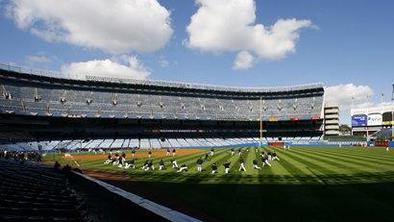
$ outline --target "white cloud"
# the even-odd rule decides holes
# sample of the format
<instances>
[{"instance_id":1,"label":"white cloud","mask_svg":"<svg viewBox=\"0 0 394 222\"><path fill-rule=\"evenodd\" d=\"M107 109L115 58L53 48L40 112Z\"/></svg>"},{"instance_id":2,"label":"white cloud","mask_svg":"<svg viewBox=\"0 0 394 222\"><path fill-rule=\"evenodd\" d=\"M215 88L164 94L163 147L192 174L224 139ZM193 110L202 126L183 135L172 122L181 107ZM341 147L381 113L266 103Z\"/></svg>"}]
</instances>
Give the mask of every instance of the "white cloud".
<instances>
[{"instance_id":1,"label":"white cloud","mask_svg":"<svg viewBox=\"0 0 394 222\"><path fill-rule=\"evenodd\" d=\"M200 9L192 16L191 21L187 28L188 35L187 44L188 47L212 52L231 51L239 52L240 51L247 51L254 54L258 57L264 59L280 59L285 57L290 53L295 52L296 42L299 37L299 29L307 27L311 27L312 23L308 20L286 19L280 19L272 25L267 27L262 24L256 24L256 8L254 0L195 0Z\"/></svg>"},{"instance_id":2,"label":"white cloud","mask_svg":"<svg viewBox=\"0 0 394 222\"><path fill-rule=\"evenodd\" d=\"M108 52L115 53L125 53L133 51L148 52L157 50L165 46L171 36L173 31L171 27L170 12L165 8L156 0L55 0L10 0L7 9L8 16L14 20L19 28L27 30L41 38L47 41L56 41L65 42L82 47L98 49Z\"/></svg>"},{"instance_id":3,"label":"white cloud","mask_svg":"<svg viewBox=\"0 0 394 222\"><path fill-rule=\"evenodd\" d=\"M169 62L165 57L161 56L158 61L159 65L164 68L165 68L169 66Z\"/></svg>"},{"instance_id":4,"label":"white cloud","mask_svg":"<svg viewBox=\"0 0 394 222\"><path fill-rule=\"evenodd\" d=\"M343 84L331 86L325 88L325 105L330 106L339 106L340 112L340 123L345 124L351 125L350 108L356 108L369 107L374 105L374 102L372 100L374 93L373 89L369 86L365 85L355 85L350 83L348 84Z\"/></svg>"},{"instance_id":5,"label":"white cloud","mask_svg":"<svg viewBox=\"0 0 394 222\"><path fill-rule=\"evenodd\" d=\"M237 55L234 62L233 69L247 69L253 66L254 57L248 52L246 51L242 51L237 54Z\"/></svg>"},{"instance_id":6,"label":"white cloud","mask_svg":"<svg viewBox=\"0 0 394 222\"><path fill-rule=\"evenodd\" d=\"M373 89L366 85L355 85L351 83L349 84L343 84L332 86L326 87L325 92L325 103L328 105L339 105L341 110L349 110L350 108L361 107L372 105L371 99L374 94Z\"/></svg>"},{"instance_id":7,"label":"white cloud","mask_svg":"<svg viewBox=\"0 0 394 222\"><path fill-rule=\"evenodd\" d=\"M142 80L147 78L151 73L140 62L135 56L122 56L119 60L126 61L125 65L109 59L101 60L93 60L82 62L78 62L65 65L61 66L61 72L70 77L80 79L85 79L85 75L90 75L104 77L109 77L125 79L137 79Z\"/></svg>"},{"instance_id":8,"label":"white cloud","mask_svg":"<svg viewBox=\"0 0 394 222\"><path fill-rule=\"evenodd\" d=\"M52 59L44 55L30 55L26 57L26 62L29 64L44 64L52 62Z\"/></svg>"}]
</instances>

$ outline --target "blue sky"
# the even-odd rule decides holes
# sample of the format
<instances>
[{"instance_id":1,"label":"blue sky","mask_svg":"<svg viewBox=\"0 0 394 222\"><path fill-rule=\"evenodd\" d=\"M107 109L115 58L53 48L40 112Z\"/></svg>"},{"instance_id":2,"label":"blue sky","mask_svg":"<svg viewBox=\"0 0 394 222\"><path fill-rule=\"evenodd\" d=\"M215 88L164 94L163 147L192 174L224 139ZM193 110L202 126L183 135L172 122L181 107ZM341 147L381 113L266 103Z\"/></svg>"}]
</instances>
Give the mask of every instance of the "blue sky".
<instances>
[{"instance_id":1,"label":"blue sky","mask_svg":"<svg viewBox=\"0 0 394 222\"><path fill-rule=\"evenodd\" d=\"M6 7L12 2L25 2L21 0L12 1L4 0L1 3L0 31L0 61L4 63L13 63L24 66L56 70L60 70L62 65L98 59L103 59L118 57L122 55L134 55L150 74L149 79L183 81L238 86L269 86L301 84L315 82L322 82L329 86L354 83L353 90L357 90L359 86L367 86L373 91L358 96L370 95L374 102L380 102L382 93L384 93L386 102L390 99L394 74L394 2L389 0L374 1L360 0L332 0L328 1L318 0L257 0L256 5L256 24L272 25L280 19L310 20L314 25L298 30L299 37L296 41L295 52L288 53L282 58L273 60L254 55L255 61L251 67L246 69L233 69L233 62L239 50L203 50L197 47L188 47L186 41L190 37L186 29L191 22L191 16L197 12L200 6L191 0L159 0L160 5L170 12L172 34L163 47L153 51L130 50L122 53L113 53L98 48L82 46L63 41L47 41L33 34L29 28L19 28L13 16L6 16ZM43 61L31 59L32 57L47 58ZM349 97L340 102L349 103ZM364 99L360 99L359 103L365 103Z\"/></svg>"}]
</instances>

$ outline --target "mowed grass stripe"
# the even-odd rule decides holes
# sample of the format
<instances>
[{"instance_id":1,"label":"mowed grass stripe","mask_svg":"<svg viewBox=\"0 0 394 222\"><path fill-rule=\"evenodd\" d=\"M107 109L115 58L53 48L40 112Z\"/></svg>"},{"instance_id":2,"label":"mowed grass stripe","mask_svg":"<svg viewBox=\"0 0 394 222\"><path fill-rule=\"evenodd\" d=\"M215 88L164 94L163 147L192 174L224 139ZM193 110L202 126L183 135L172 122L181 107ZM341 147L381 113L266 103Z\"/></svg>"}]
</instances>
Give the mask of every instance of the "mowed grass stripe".
<instances>
[{"instance_id":1,"label":"mowed grass stripe","mask_svg":"<svg viewBox=\"0 0 394 222\"><path fill-rule=\"evenodd\" d=\"M370 178L366 176L362 176L361 174L366 173L377 172L375 168L366 168L364 164L357 162L355 164L348 160L334 157L329 155L326 157L337 161L345 164L341 164L347 166L341 169L341 171L334 175L329 175L329 174L324 176L325 180L331 183L336 183L363 182L369 182ZM313 155L324 156L326 155L316 154L311 154ZM358 172L359 176L355 176ZM309 152L311 151L307 151L305 152Z\"/></svg>"},{"instance_id":2,"label":"mowed grass stripe","mask_svg":"<svg viewBox=\"0 0 394 222\"><path fill-rule=\"evenodd\" d=\"M273 173L272 168L266 165L267 166L262 167L262 168L259 173L259 175L273 175ZM261 151L259 152L261 153L263 151L266 153L271 150L268 150L270 149L265 148ZM258 154L260 158L259 157L261 165L261 167L263 163L262 163L260 154L259 154Z\"/></svg>"},{"instance_id":3,"label":"mowed grass stripe","mask_svg":"<svg viewBox=\"0 0 394 222\"><path fill-rule=\"evenodd\" d=\"M378 164L380 164L382 163L376 162L377 164L373 164L374 162L368 159L356 157L354 156L346 155L339 153L330 153L324 152L308 151L304 151L306 152L314 154L314 155L325 156L332 159L340 161L343 163L349 163L363 167L367 166L371 168L376 168L377 165Z\"/></svg>"},{"instance_id":4,"label":"mowed grass stripe","mask_svg":"<svg viewBox=\"0 0 394 222\"><path fill-rule=\"evenodd\" d=\"M256 170L259 176L258 177L258 182L263 183L273 183L274 181L274 177L279 177L281 176L277 175L274 176L271 167L267 166L264 166L263 168L263 163L261 160L261 155L260 155L262 151L267 152L267 150L266 149L260 150L259 148L258 152L255 152L255 159L258 160L259 165L261 168L260 170Z\"/></svg>"},{"instance_id":5,"label":"mowed grass stripe","mask_svg":"<svg viewBox=\"0 0 394 222\"><path fill-rule=\"evenodd\" d=\"M230 172L236 173L234 172L239 172L240 160L242 157L245 161L245 155L244 150L241 154L240 156L238 151L238 149L235 154L236 158L235 162L234 162L230 168Z\"/></svg>"},{"instance_id":6,"label":"mowed grass stripe","mask_svg":"<svg viewBox=\"0 0 394 222\"><path fill-rule=\"evenodd\" d=\"M250 147L247 147L245 153L245 160L244 158L245 163L245 167L246 171L244 172L240 172L241 175L240 182L248 184L249 183L253 183L257 182L256 178L257 177L252 174L258 175L257 174L253 168L252 166L252 162L254 158L253 152L251 151Z\"/></svg>"},{"instance_id":7,"label":"mowed grass stripe","mask_svg":"<svg viewBox=\"0 0 394 222\"><path fill-rule=\"evenodd\" d=\"M381 157L376 157L371 155L367 155L365 154L361 155L358 153L348 153L350 154L341 151L331 152L316 150L311 151L313 152L327 154L338 156L348 157L348 158L360 160L365 161L372 163L381 164L387 165L394 166L394 158L393 158L389 160L379 158Z\"/></svg>"},{"instance_id":8,"label":"mowed grass stripe","mask_svg":"<svg viewBox=\"0 0 394 222\"><path fill-rule=\"evenodd\" d=\"M319 173L323 175L328 174L333 174L337 172L329 168L333 167L332 166L321 162L312 157L309 157L302 154L301 153L293 152L293 149L285 154L286 155L290 158L303 164L309 169L313 169L314 170L310 172L313 174L316 174L316 171L321 172Z\"/></svg>"},{"instance_id":9,"label":"mowed grass stripe","mask_svg":"<svg viewBox=\"0 0 394 222\"><path fill-rule=\"evenodd\" d=\"M285 175L284 178L286 182L288 182L300 184L309 184L324 183L321 179L317 178L315 174L310 171L311 170L307 168L304 163L303 163L298 160L293 159L292 157L288 155L288 152L292 152L279 149L275 149L280 159L280 163L289 173L290 171L290 175Z\"/></svg>"},{"instance_id":10,"label":"mowed grass stripe","mask_svg":"<svg viewBox=\"0 0 394 222\"><path fill-rule=\"evenodd\" d=\"M306 152L311 153L315 155L328 157L329 158L337 160L343 163L344 164L349 164L358 166L360 167L355 167L356 171L360 171L361 168L363 172L364 171L367 170L371 171L382 170L388 170L393 169L394 165L394 164L390 164L382 163L377 161L373 161L369 159L362 158L346 155L340 154L342 153L329 153L325 152L313 151L307 150L309 151L303 151Z\"/></svg>"},{"instance_id":11,"label":"mowed grass stripe","mask_svg":"<svg viewBox=\"0 0 394 222\"><path fill-rule=\"evenodd\" d=\"M245 159L244 157L246 172L244 172L244 174L249 175L253 174L253 170L254 171L252 166L252 162L254 158L252 154L251 149L247 148L245 152L246 152Z\"/></svg>"},{"instance_id":12,"label":"mowed grass stripe","mask_svg":"<svg viewBox=\"0 0 394 222\"><path fill-rule=\"evenodd\" d=\"M255 158L254 151L254 149L248 148L247 149L247 154L245 160L245 167L247 171L246 170L246 174L251 175L257 175L258 173L259 172L254 169L253 170L253 165L252 163Z\"/></svg>"},{"instance_id":13,"label":"mowed grass stripe","mask_svg":"<svg viewBox=\"0 0 394 222\"><path fill-rule=\"evenodd\" d=\"M356 155L360 156L378 158L381 160L391 161L394 157L394 152L389 152L378 150L375 148L325 148L313 147L311 148L296 148L296 149L317 150L324 152L341 153L351 155Z\"/></svg>"},{"instance_id":14,"label":"mowed grass stripe","mask_svg":"<svg viewBox=\"0 0 394 222\"><path fill-rule=\"evenodd\" d=\"M314 158L320 161L331 165L335 167L339 167L343 172L345 170L350 172L364 172L359 168L364 166L375 167L375 165L368 165L363 162L358 161L354 161L349 158L342 158L327 154L320 153L316 153L312 151L308 151L304 150L300 151L300 150L299 150L293 152L297 152L304 154L302 155L308 156L312 158Z\"/></svg>"},{"instance_id":15,"label":"mowed grass stripe","mask_svg":"<svg viewBox=\"0 0 394 222\"><path fill-rule=\"evenodd\" d=\"M388 158L388 156L394 157L394 149L391 148L390 151L387 152L385 149L386 148L378 148L375 147L371 148L359 148L353 149L356 151L362 153L369 153L375 156L384 158ZM349 149L343 149L348 151L350 151L349 152L354 150L351 148Z\"/></svg>"},{"instance_id":16,"label":"mowed grass stripe","mask_svg":"<svg viewBox=\"0 0 394 222\"><path fill-rule=\"evenodd\" d=\"M393 160L394 156L394 152L388 152L381 148L328 148L312 147L304 148L306 147L300 149L309 149L313 150L314 149L318 149L324 152L333 152L346 153L352 155L361 155L367 157L373 157L381 159L390 161Z\"/></svg>"},{"instance_id":17,"label":"mowed grass stripe","mask_svg":"<svg viewBox=\"0 0 394 222\"><path fill-rule=\"evenodd\" d=\"M228 151L226 156L217 161L216 162L216 163L218 167L218 171L220 172L224 172L224 168L223 164L227 161L232 159L233 156L231 156L230 150Z\"/></svg>"},{"instance_id":18,"label":"mowed grass stripe","mask_svg":"<svg viewBox=\"0 0 394 222\"><path fill-rule=\"evenodd\" d=\"M211 157L211 159L205 162L204 162L202 167L204 172L209 172L209 173L211 172L211 168L212 164L217 162L225 158L229 155L227 151L228 150L224 150L226 151L219 154L215 153L214 156ZM218 166L219 168L219 165Z\"/></svg>"},{"instance_id":19,"label":"mowed grass stripe","mask_svg":"<svg viewBox=\"0 0 394 222\"><path fill-rule=\"evenodd\" d=\"M344 157L357 160L380 165L394 166L394 161L393 163L394 157L392 160L388 161L389 160L384 160L378 159L372 156L357 155L340 152L330 152L324 151L314 150L311 152L326 154L331 155Z\"/></svg>"},{"instance_id":20,"label":"mowed grass stripe","mask_svg":"<svg viewBox=\"0 0 394 222\"><path fill-rule=\"evenodd\" d=\"M276 160L272 160L274 161L271 161L271 166L272 164L271 170L272 168L272 174L279 174L283 175L286 174L290 174L290 172L285 168L283 166L280 161ZM275 149L269 148L268 149L271 153L276 152L277 154L279 153L277 153ZM281 159L278 154L279 160L280 159L281 161Z\"/></svg>"},{"instance_id":21,"label":"mowed grass stripe","mask_svg":"<svg viewBox=\"0 0 394 222\"><path fill-rule=\"evenodd\" d=\"M332 162L333 167L340 165L343 167L338 169L335 173L327 173L324 175L316 175L317 177L327 183L336 184L348 183L353 181L362 182L367 182L369 181L367 177L363 177L351 178L351 176L350 175L360 171L359 169L355 169L351 170L344 168L343 164L336 163L335 161L331 161L325 160L322 158L316 157L316 155L309 156L309 154L304 153L302 154L308 158L314 158L318 159L323 162ZM312 171L311 172L316 174L316 170L317 171L321 170L318 168L310 168L308 169ZM297 152L301 152L299 151L294 151Z\"/></svg>"},{"instance_id":22,"label":"mowed grass stripe","mask_svg":"<svg viewBox=\"0 0 394 222\"><path fill-rule=\"evenodd\" d=\"M317 167L318 168L312 167L312 168L308 166L309 168L314 170L313 173L315 173L315 170L318 170L322 169L325 170L320 172L327 173L336 173L336 169L340 174L344 168L346 166L340 163L331 160L327 158L321 157L317 155L311 155L306 152L303 152L299 150L292 150L291 154L296 154L300 157L314 163Z\"/></svg>"},{"instance_id":23,"label":"mowed grass stripe","mask_svg":"<svg viewBox=\"0 0 394 222\"><path fill-rule=\"evenodd\" d=\"M292 172L292 175L314 175L305 167L309 166L304 163L309 163L309 162L302 159L297 156L292 155L292 150L289 150L275 149L278 155L282 162L283 161L289 163L292 167L290 168L285 165L283 166L286 168L291 172Z\"/></svg>"},{"instance_id":24,"label":"mowed grass stripe","mask_svg":"<svg viewBox=\"0 0 394 222\"><path fill-rule=\"evenodd\" d=\"M229 175L224 175L224 177L230 177L230 175L238 174L237 161L239 161L239 156L236 152L232 157L230 153L230 158L227 160L230 162L230 166ZM224 172L224 168L223 166L223 170Z\"/></svg>"}]
</instances>

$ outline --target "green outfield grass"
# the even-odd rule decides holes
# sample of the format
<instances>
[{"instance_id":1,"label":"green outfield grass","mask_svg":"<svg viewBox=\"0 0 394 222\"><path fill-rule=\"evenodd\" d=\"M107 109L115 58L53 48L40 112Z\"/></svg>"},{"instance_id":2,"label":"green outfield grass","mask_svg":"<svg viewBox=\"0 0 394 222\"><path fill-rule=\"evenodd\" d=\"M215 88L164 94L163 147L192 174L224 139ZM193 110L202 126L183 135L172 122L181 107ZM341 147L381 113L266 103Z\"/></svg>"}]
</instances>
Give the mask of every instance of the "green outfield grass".
<instances>
[{"instance_id":1,"label":"green outfield grass","mask_svg":"<svg viewBox=\"0 0 394 222\"><path fill-rule=\"evenodd\" d=\"M239 155L230 156L229 149L217 149L212 159L203 164L205 172L198 173L196 167L196 160L204 154L195 154L176 158L179 166L184 163L189 167L189 171L185 173L177 173L170 165L169 158L163 158L166 162L167 169L163 171L158 170L145 172L140 169L145 158L137 159L137 169L124 170L113 166L104 165L102 160L82 160L78 162L83 169L91 169L114 173L118 173L130 178L131 182L107 179L107 181L120 187L142 195L161 203L174 207L207 220L228 221L349 221L357 220L386 221L393 221L394 203L394 150L388 152L380 148L341 148L300 147L289 150L267 148L256 150L256 148L244 148L242 156L246 162L247 172L239 172ZM252 170L252 159L260 159L258 153L262 151L276 151L281 161L272 161L272 167L265 166L262 170ZM45 160L58 160L63 164L68 163L72 165L73 161L64 161L59 155L46 155ZM227 160L231 161L230 175L225 175L222 164ZM215 175L210 175L210 165L215 162L219 167L219 173ZM158 165L158 159L154 159L154 165Z\"/></svg>"},{"instance_id":2,"label":"green outfield grass","mask_svg":"<svg viewBox=\"0 0 394 222\"><path fill-rule=\"evenodd\" d=\"M237 148L235 156L231 156L230 149L215 149L215 155L203 164L204 173L197 172L196 161L199 157L203 157L205 154L194 154L180 157L176 157L179 166L185 163L189 168L188 172L178 173L171 166L170 161L173 157L166 157L162 158L165 161L166 169L162 171L157 170L160 158L152 158L156 167L155 171L144 171L140 169L147 158L136 158L136 169L124 169L109 165L103 165L104 160L81 160L77 161L81 168L88 169L101 170L107 172L126 172L136 180L153 182L157 181L162 182L220 183L285 184L333 184L356 183L391 182L392 178L383 176L386 174L391 174L394 170L394 152L388 152L380 148L330 148L305 147L301 148L294 148L288 150L269 148L242 148L242 157L246 163L247 172L239 172L239 157ZM263 151L267 152L275 150L280 158L280 161L271 161L272 167L265 166L260 170L256 170L252 168L252 160L257 159L261 167L259 153ZM50 154L45 157L45 161L52 161L56 160L63 164L69 164L76 167L76 163L71 160L65 160L60 155L54 154ZM230 175L225 175L223 164L227 159L231 162ZM216 163L219 167L219 173L215 175L210 174L212 163ZM74 156L80 155L78 154L71 154ZM205 152L209 152L208 148Z\"/></svg>"}]
</instances>

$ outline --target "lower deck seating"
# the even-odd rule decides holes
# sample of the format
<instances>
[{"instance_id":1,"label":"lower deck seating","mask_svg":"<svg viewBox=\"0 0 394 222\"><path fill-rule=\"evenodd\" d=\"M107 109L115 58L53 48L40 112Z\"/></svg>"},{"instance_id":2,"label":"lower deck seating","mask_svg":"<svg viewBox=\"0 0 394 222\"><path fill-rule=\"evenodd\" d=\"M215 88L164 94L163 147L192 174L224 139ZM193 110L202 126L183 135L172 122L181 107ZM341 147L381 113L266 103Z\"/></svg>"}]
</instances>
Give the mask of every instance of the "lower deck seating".
<instances>
[{"instance_id":1,"label":"lower deck seating","mask_svg":"<svg viewBox=\"0 0 394 222\"><path fill-rule=\"evenodd\" d=\"M1 159L0 160L0 221L85 221L87 220L84 202L69 185L65 176L51 168L28 162L22 163L18 161Z\"/></svg>"}]
</instances>

